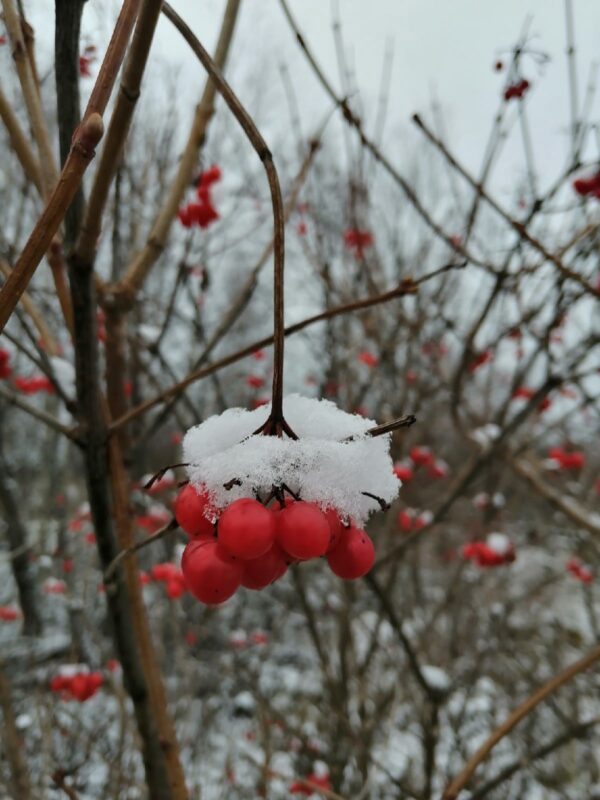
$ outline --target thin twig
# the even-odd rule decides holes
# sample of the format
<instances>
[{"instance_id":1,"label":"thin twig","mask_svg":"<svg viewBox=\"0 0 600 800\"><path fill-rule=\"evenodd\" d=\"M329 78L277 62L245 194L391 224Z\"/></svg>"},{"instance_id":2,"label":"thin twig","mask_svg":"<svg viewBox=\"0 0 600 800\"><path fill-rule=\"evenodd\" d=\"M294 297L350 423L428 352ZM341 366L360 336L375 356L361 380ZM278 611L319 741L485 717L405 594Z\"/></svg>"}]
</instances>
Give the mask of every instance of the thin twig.
<instances>
[{"instance_id":1,"label":"thin twig","mask_svg":"<svg viewBox=\"0 0 600 800\"><path fill-rule=\"evenodd\" d=\"M95 148L103 133L102 119L97 113L93 113L82 123L77 132L59 180L46 205L11 273L0 291L0 331L2 331L28 285L59 227L80 184L84 173L95 153Z\"/></svg>"},{"instance_id":2,"label":"thin twig","mask_svg":"<svg viewBox=\"0 0 600 800\"><path fill-rule=\"evenodd\" d=\"M75 431L71 428L64 425L57 419L45 411L27 403L17 395L7 390L4 386L0 385L0 397L4 398L7 402L24 411L45 424L54 430L64 435L77 444L81 443Z\"/></svg>"},{"instance_id":3,"label":"thin twig","mask_svg":"<svg viewBox=\"0 0 600 800\"><path fill-rule=\"evenodd\" d=\"M445 157L449 162L459 173L481 196L495 210L498 215L518 233L520 237L541 253L544 258L554 264L561 274L577 283L587 292L600 298L600 290L590 284L580 275L565 265L557 254L552 253L537 239L529 232L523 223L515 219L492 198L474 179L449 151L445 144L430 130L418 114L414 114L412 118L417 127L424 133L426 137Z\"/></svg>"},{"instance_id":4,"label":"thin twig","mask_svg":"<svg viewBox=\"0 0 600 800\"><path fill-rule=\"evenodd\" d=\"M216 64L197 38L181 17L174 11L168 3L164 1L162 10L182 35L209 74L226 103L244 131L265 169L271 194L274 222L273 250L274 254L274 347L272 401L270 415L265 427L265 432L272 430L280 436L282 428L291 436L283 416L283 377L285 332L284 325L284 244L285 230L283 200L278 176L270 150L252 119L227 82Z\"/></svg>"},{"instance_id":5,"label":"thin twig","mask_svg":"<svg viewBox=\"0 0 600 800\"><path fill-rule=\"evenodd\" d=\"M119 553L108 566L104 573L104 582L107 587L111 582L117 568L121 564L124 559L164 538L170 533L180 527L174 518L170 522L158 531L145 539L119 552Z\"/></svg>"},{"instance_id":6,"label":"thin twig","mask_svg":"<svg viewBox=\"0 0 600 800\"><path fill-rule=\"evenodd\" d=\"M480 763L484 761L496 745L524 718L533 711L535 707L553 693L580 673L586 670L600 659L600 646L596 646L585 656L555 676L529 697L512 712L502 725L498 727L486 741L474 754L461 772L449 785L443 795L442 800L456 800L459 794L467 785Z\"/></svg>"},{"instance_id":7,"label":"thin twig","mask_svg":"<svg viewBox=\"0 0 600 800\"><path fill-rule=\"evenodd\" d=\"M273 335L254 342L248 346L236 352L200 369L193 371L185 378L153 398L133 408L124 415L113 421L110 427L111 432L116 430L155 406L167 400L187 386L219 370L244 358L257 350L268 346L273 343ZM362 310L378 304L410 294L414 294L416 290L416 283L411 280L401 282L399 286L383 294L357 301L325 311L301 321L284 329L285 336L289 336L317 323L340 315Z\"/></svg>"},{"instance_id":8,"label":"thin twig","mask_svg":"<svg viewBox=\"0 0 600 800\"><path fill-rule=\"evenodd\" d=\"M175 217L180 203L188 187L198 156L198 152L205 140L209 123L214 113L216 88L214 82L208 77L200 102L197 107L186 144L180 159L175 177L155 218L145 245L135 256L129 265L124 276L117 286L113 287L121 302L130 302L143 283L154 264L164 250L170 228ZM238 15L240 0L228 0L214 56L214 61L222 72L226 63Z\"/></svg>"}]
</instances>

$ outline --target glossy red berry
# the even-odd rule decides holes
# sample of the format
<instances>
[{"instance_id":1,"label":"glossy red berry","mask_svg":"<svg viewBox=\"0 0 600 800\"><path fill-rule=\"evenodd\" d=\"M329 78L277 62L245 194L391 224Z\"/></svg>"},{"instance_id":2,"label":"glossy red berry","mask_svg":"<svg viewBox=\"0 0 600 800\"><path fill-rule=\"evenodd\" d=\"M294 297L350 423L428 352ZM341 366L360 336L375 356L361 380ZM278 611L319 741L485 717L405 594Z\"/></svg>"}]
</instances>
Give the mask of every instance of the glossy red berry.
<instances>
[{"instance_id":1,"label":"glossy red berry","mask_svg":"<svg viewBox=\"0 0 600 800\"><path fill-rule=\"evenodd\" d=\"M287 563L285 558L285 554L277 544L274 544L268 552L259 558L248 561L244 563L244 571L242 581L242 586L249 589L258 590L262 589L274 582L284 575L287 570Z\"/></svg>"},{"instance_id":2,"label":"glossy red berry","mask_svg":"<svg viewBox=\"0 0 600 800\"><path fill-rule=\"evenodd\" d=\"M273 513L256 500L249 498L243 498L235 501L223 511L219 520L218 537L220 545L230 554L244 560L249 560L259 558L269 551L274 542L276 527Z\"/></svg>"},{"instance_id":3,"label":"glossy red berry","mask_svg":"<svg viewBox=\"0 0 600 800\"><path fill-rule=\"evenodd\" d=\"M213 524L205 515L210 506L210 499L207 493L203 491L199 492L190 483L181 490L176 499L174 505L174 514L178 524L189 536L210 535L213 531Z\"/></svg>"},{"instance_id":4,"label":"glossy red berry","mask_svg":"<svg viewBox=\"0 0 600 800\"><path fill-rule=\"evenodd\" d=\"M216 541L192 541L186 547L182 558L181 567L188 590L200 601L209 605L216 605L226 601L234 594L241 584L243 569L242 563L224 551Z\"/></svg>"},{"instance_id":5,"label":"glossy red berry","mask_svg":"<svg viewBox=\"0 0 600 800\"><path fill-rule=\"evenodd\" d=\"M298 501L282 509L277 515L277 536L278 542L285 552L297 559L306 560L324 555L328 548L331 536L330 526L326 516L316 505L303 501Z\"/></svg>"},{"instance_id":6,"label":"glossy red berry","mask_svg":"<svg viewBox=\"0 0 600 800\"><path fill-rule=\"evenodd\" d=\"M336 547L340 540L344 529L343 524L337 512L334 509L330 508L323 512L326 518L330 528L330 541L326 552L329 553Z\"/></svg>"},{"instance_id":7,"label":"glossy red berry","mask_svg":"<svg viewBox=\"0 0 600 800\"><path fill-rule=\"evenodd\" d=\"M326 558L333 573L339 577L348 580L356 579L368 573L375 561L375 549L372 541L364 530L351 526L344 533L339 544Z\"/></svg>"}]
</instances>

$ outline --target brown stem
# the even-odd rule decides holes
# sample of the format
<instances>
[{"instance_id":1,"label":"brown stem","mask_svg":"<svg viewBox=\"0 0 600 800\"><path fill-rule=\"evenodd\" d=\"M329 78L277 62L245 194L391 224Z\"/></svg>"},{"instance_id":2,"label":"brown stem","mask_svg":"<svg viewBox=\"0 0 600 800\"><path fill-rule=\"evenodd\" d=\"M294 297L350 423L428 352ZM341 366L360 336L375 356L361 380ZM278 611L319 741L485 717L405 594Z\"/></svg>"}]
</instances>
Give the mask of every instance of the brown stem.
<instances>
[{"instance_id":1,"label":"brown stem","mask_svg":"<svg viewBox=\"0 0 600 800\"><path fill-rule=\"evenodd\" d=\"M26 291L22 296L21 301L24 311L30 318L38 332L46 352L50 355L59 355L60 349L57 342L54 338L43 317L41 312ZM9 275L11 270L8 264L0 258L0 272L6 279Z\"/></svg>"},{"instance_id":2,"label":"brown stem","mask_svg":"<svg viewBox=\"0 0 600 800\"><path fill-rule=\"evenodd\" d=\"M348 442L354 441L365 435L375 437L392 432L398 429L412 426L417 420L416 416L412 415L405 415L395 420L368 429L362 433L348 437L341 441Z\"/></svg>"},{"instance_id":3,"label":"brown stem","mask_svg":"<svg viewBox=\"0 0 600 800\"><path fill-rule=\"evenodd\" d=\"M7 759L10 769L14 797L23 800L28 800L31 796L31 787L29 782L27 765L25 759L25 752L23 742L16 723L16 719L11 699L10 684L0 665L0 706L3 718L3 741Z\"/></svg>"},{"instance_id":4,"label":"brown stem","mask_svg":"<svg viewBox=\"0 0 600 800\"><path fill-rule=\"evenodd\" d=\"M557 268L561 274L577 283L588 293L600 298L600 290L590 284L580 275L565 265L557 254L550 252L540 241L530 234L524 224L513 218L489 195L457 161L444 144L426 125L418 114L413 114L413 121L426 137L444 156L452 166L481 196L496 212L507 223L511 226L522 239L526 241Z\"/></svg>"},{"instance_id":5,"label":"brown stem","mask_svg":"<svg viewBox=\"0 0 600 800\"><path fill-rule=\"evenodd\" d=\"M502 725L497 728L486 741L474 754L461 772L449 785L443 795L442 800L456 800L459 794L467 785L480 763L484 761L495 746L524 718L541 702L566 683L600 659L600 646L596 646L585 656L555 676L529 697L512 712Z\"/></svg>"},{"instance_id":6,"label":"brown stem","mask_svg":"<svg viewBox=\"0 0 600 800\"><path fill-rule=\"evenodd\" d=\"M141 591L137 560L130 557L123 565L118 552L106 566L106 571L111 570L111 583L106 587L108 596L119 591L119 574L125 583L127 598L135 623L135 642L144 683L147 689L149 704L148 708L154 730L150 743L147 739L144 745L154 747L158 740L161 750L161 763L152 764L152 770L157 770L158 779L168 784L169 789L156 787L156 799L183 800L188 796L176 738L158 662L151 636L148 618ZM122 429L109 437L108 446L109 475L115 525L120 548L133 554L135 550L132 520L130 510L130 479L125 466L123 456L126 431ZM111 417L124 413L127 403L124 390L125 376L125 314L117 309L110 309L106 315L107 338L106 353L107 357L106 372L108 411ZM151 785L156 778L147 767L147 781L151 790ZM153 757L147 751L146 758Z\"/></svg>"},{"instance_id":7,"label":"brown stem","mask_svg":"<svg viewBox=\"0 0 600 800\"><path fill-rule=\"evenodd\" d=\"M77 258L93 261L96 244L100 234L102 217L109 190L118 165L140 93L140 88L149 53L160 11L161 0L144 0L133 35L122 77L119 91L100 155L98 165L84 218L82 222L76 247Z\"/></svg>"},{"instance_id":8,"label":"brown stem","mask_svg":"<svg viewBox=\"0 0 600 800\"><path fill-rule=\"evenodd\" d=\"M600 524L597 517L580 504L576 499L553 487L545 482L534 463L528 458L511 458L508 463L518 475L524 479L543 497L552 505L573 521L580 527L585 529L596 536L600 534Z\"/></svg>"},{"instance_id":9,"label":"brown stem","mask_svg":"<svg viewBox=\"0 0 600 800\"><path fill-rule=\"evenodd\" d=\"M2 89L0 87L0 116L6 128L12 147L15 152L28 179L33 182L41 196L43 192L41 175L39 163L21 126L19 121Z\"/></svg>"},{"instance_id":10,"label":"brown stem","mask_svg":"<svg viewBox=\"0 0 600 800\"><path fill-rule=\"evenodd\" d=\"M77 130L69 155L61 173L59 180L46 205L11 273L0 291L0 332L3 330L14 309L27 287L35 271L48 248L79 186L84 173L94 155L94 149L102 136L103 130L102 118L96 113L92 113Z\"/></svg>"},{"instance_id":11,"label":"brown stem","mask_svg":"<svg viewBox=\"0 0 600 800\"><path fill-rule=\"evenodd\" d=\"M130 546L119 553L108 566L104 573L104 582L107 587L111 583L117 568L123 561L124 559L164 538L169 534L178 528L177 520L173 519L170 522L154 534L139 542Z\"/></svg>"},{"instance_id":12,"label":"brown stem","mask_svg":"<svg viewBox=\"0 0 600 800\"><path fill-rule=\"evenodd\" d=\"M273 343L274 337L270 336L254 342L248 346L205 367L193 371L185 378L158 395L134 408L112 423L111 430L117 429L157 405L167 400L187 386L223 368L244 358L252 353ZM410 281L404 281L397 287L383 294L346 304L310 317L284 329L284 335L289 336L317 323L340 315L357 311L409 294L414 294L417 290L417 282Z\"/></svg>"},{"instance_id":13,"label":"brown stem","mask_svg":"<svg viewBox=\"0 0 600 800\"><path fill-rule=\"evenodd\" d=\"M164 201L153 223L147 242L140 252L134 257L123 278L114 289L122 301L128 301L142 285L153 265L163 251L171 225L189 183L198 156L198 152L204 142L208 125L214 113L214 103L216 91L214 82L209 78L206 84L199 104L196 110L186 145L180 159L176 175ZM226 62L238 14L240 0L228 0L213 60L222 71Z\"/></svg>"},{"instance_id":14,"label":"brown stem","mask_svg":"<svg viewBox=\"0 0 600 800\"><path fill-rule=\"evenodd\" d=\"M285 232L283 200L278 176L270 150L252 119L224 78L216 64L184 21L171 7L168 3L164 1L162 10L182 35L209 74L230 109L242 128L260 159L266 171L272 202L274 223L273 249L274 253L274 350L272 400L270 415L262 431L267 434L281 436L283 432L296 439L283 417L283 379L285 334L284 321L284 240Z\"/></svg>"},{"instance_id":15,"label":"brown stem","mask_svg":"<svg viewBox=\"0 0 600 800\"><path fill-rule=\"evenodd\" d=\"M9 403L22 410L45 424L49 427L74 441L78 441L78 437L74 430L64 425L56 418L42 409L28 403L18 395L6 389L4 386L0 385L0 396Z\"/></svg>"},{"instance_id":16,"label":"brown stem","mask_svg":"<svg viewBox=\"0 0 600 800\"><path fill-rule=\"evenodd\" d=\"M103 115L123 60L131 32L137 17L140 0L124 0L108 46L83 116L85 120L93 111Z\"/></svg>"},{"instance_id":17,"label":"brown stem","mask_svg":"<svg viewBox=\"0 0 600 800\"><path fill-rule=\"evenodd\" d=\"M248 275L239 292L206 343L202 352L195 363L193 369L198 369L207 361L209 356L242 313L249 303L258 284L258 278L273 249L273 239L265 247L259 259ZM294 181L293 186L285 204L284 214L286 224L296 206L298 196L319 146L323 127L318 134L311 140L309 150ZM173 397L143 436L150 436L168 419L179 398L183 395L183 390ZM160 335L154 346L158 349L169 319L168 311Z\"/></svg>"},{"instance_id":18,"label":"brown stem","mask_svg":"<svg viewBox=\"0 0 600 800\"><path fill-rule=\"evenodd\" d=\"M48 129L35 79L28 56L19 13L12 0L2 0L4 19L11 43L13 57L34 139L38 147L40 162L40 168L45 198L49 196L56 180L56 161L50 138Z\"/></svg>"}]
</instances>

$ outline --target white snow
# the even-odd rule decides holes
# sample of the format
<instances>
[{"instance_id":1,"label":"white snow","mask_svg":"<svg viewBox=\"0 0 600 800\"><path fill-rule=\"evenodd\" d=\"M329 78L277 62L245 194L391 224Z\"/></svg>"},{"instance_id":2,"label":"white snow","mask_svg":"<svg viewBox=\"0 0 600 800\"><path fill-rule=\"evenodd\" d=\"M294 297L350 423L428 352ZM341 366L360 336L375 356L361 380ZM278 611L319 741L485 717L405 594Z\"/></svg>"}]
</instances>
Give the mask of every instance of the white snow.
<instances>
[{"instance_id":1,"label":"white snow","mask_svg":"<svg viewBox=\"0 0 600 800\"><path fill-rule=\"evenodd\" d=\"M66 395L72 399L75 395L75 370L73 364L65 359L57 356L53 356L49 358L54 374L57 381Z\"/></svg>"},{"instance_id":2,"label":"white snow","mask_svg":"<svg viewBox=\"0 0 600 800\"><path fill-rule=\"evenodd\" d=\"M332 507L359 524L380 507L377 501L361 493L369 492L389 503L397 496L401 483L393 472L393 464L389 454L390 435L371 437L363 435L366 430L376 425L374 421L342 411L329 401L290 395L284 399L284 414L288 423L298 436L299 440L269 436L251 436L267 419L270 407L264 406L252 411L236 408L229 409L219 416L213 416L187 432L183 441L184 460L189 463L188 474L193 485L206 487L212 495L216 509L223 508L238 498L252 497L255 490L266 496L274 485L285 484L305 500L315 502L325 508ZM235 479L242 482L228 490L223 485ZM342 441L351 436L359 436L357 440L350 442Z\"/></svg>"},{"instance_id":3,"label":"white snow","mask_svg":"<svg viewBox=\"0 0 600 800\"><path fill-rule=\"evenodd\" d=\"M147 344L152 344L159 338L161 330L159 327L146 324L140 324L137 329L137 331L141 339Z\"/></svg>"},{"instance_id":4,"label":"white snow","mask_svg":"<svg viewBox=\"0 0 600 800\"><path fill-rule=\"evenodd\" d=\"M445 671L438 667L433 665L422 665L421 671L426 681L429 686L442 692L446 692L450 689L451 683L450 678Z\"/></svg>"},{"instance_id":5,"label":"white snow","mask_svg":"<svg viewBox=\"0 0 600 800\"><path fill-rule=\"evenodd\" d=\"M89 666L85 664L79 663L74 663L70 664L64 664L60 665L57 671L59 675L66 677L72 677L78 674L89 673Z\"/></svg>"},{"instance_id":6,"label":"white snow","mask_svg":"<svg viewBox=\"0 0 600 800\"><path fill-rule=\"evenodd\" d=\"M512 548L512 544L508 536L502 533L494 532L488 534L486 541L487 545L498 554L502 555L509 552Z\"/></svg>"},{"instance_id":7,"label":"white snow","mask_svg":"<svg viewBox=\"0 0 600 800\"><path fill-rule=\"evenodd\" d=\"M493 423L489 423L474 430L470 433L470 438L476 442L481 448L484 451L488 450L495 439L499 437L501 430L499 426Z\"/></svg>"}]
</instances>

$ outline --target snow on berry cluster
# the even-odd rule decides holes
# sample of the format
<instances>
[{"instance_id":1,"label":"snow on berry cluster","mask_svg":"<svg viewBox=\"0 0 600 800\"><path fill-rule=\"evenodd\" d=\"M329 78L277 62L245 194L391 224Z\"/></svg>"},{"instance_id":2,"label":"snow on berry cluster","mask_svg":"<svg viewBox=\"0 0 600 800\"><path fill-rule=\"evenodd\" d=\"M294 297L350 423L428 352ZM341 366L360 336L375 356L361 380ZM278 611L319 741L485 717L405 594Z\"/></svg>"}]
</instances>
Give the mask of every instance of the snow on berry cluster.
<instances>
[{"instance_id":1,"label":"snow on berry cluster","mask_svg":"<svg viewBox=\"0 0 600 800\"><path fill-rule=\"evenodd\" d=\"M389 454L389 435L374 438L365 433L375 422L339 410L333 403L292 395L284 399L284 416L299 439L252 434L263 425L268 406L251 411L231 409L187 431L183 444L190 482L178 495L174 509L176 521L192 537L184 552L181 567L187 587L200 601L215 605L229 599L241 585L258 591L282 577L290 563L325 556L333 573L344 579L355 579L367 573L376 559L373 544L362 527L369 514L395 499L400 487Z\"/></svg>"},{"instance_id":2,"label":"snow on berry cluster","mask_svg":"<svg viewBox=\"0 0 600 800\"><path fill-rule=\"evenodd\" d=\"M95 671L90 672L89 670L76 666L64 665L59 674L53 677L50 683L50 689L61 696L64 700L75 700L82 703L94 696L105 682L102 673Z\"/></svg>"}]
</instances>

